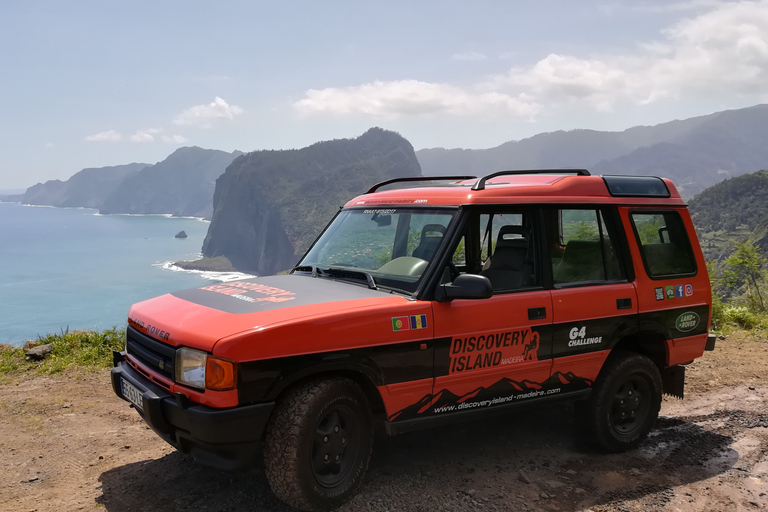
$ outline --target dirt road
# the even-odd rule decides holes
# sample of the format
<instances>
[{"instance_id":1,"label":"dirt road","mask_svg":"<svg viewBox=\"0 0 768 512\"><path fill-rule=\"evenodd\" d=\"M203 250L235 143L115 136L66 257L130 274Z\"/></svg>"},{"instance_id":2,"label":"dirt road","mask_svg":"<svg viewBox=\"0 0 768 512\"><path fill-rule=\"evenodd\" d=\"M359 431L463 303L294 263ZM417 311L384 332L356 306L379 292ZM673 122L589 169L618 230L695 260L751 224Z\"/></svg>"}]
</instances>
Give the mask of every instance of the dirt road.
<instances>
[{"instance_id":1,"label":"dirt road","mask_svg":"<svg viewBox=\"0 0 768 512\"><path fill-rule=\"evenodd\" d=\"M718 342L717 351L708 353L689 368L685 400L666 398L657 427L639 449L618 456L595 453L582 443L568 406L379 439L362 492L340 510L345 511L584 511L768 511L768 343L736 335ZM95 374L28 378L19 376L0 386L0 510L5 511L228 511L290 511L271 495L261 466L240 472L224 472L202 466L168 446L146 427L132 408L112 394L106 371Z\"/></svg>"}]
</instances>

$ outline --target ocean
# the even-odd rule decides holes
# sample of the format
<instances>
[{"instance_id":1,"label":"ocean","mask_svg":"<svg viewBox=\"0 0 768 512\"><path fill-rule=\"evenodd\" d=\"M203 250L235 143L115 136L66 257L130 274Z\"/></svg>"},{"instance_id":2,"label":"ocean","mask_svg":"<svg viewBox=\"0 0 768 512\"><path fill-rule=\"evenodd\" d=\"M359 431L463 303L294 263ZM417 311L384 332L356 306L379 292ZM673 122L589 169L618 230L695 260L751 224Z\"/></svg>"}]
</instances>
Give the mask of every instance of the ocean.
<instances>
[{"instance_id":1,"label":"ocean","mask_svg":"<svg viewBox=\"0 0 768 512\"><path fill-rule=\"evenodd\" d=\"M0 203L0 342L20 346L27 340L69 329L102 330L115 326L124 327L130 304L173 291L201 286L210 280L224 281L242 277L242 275L182 271L172 265L173 261L198 259L209 223L195 219L160 216L100 215L95 210L24 206L17 203ZM189 236L185 239L175 239L175 234L183 230Z\"/></svg>"}]
</instances>

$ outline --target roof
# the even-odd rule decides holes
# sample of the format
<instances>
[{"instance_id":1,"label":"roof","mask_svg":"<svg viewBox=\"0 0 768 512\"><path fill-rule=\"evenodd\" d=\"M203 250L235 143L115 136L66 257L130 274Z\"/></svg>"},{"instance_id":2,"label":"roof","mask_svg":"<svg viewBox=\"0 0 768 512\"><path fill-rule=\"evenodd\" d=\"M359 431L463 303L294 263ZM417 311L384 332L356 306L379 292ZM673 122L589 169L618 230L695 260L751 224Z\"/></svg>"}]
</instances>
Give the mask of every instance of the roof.
<instances>
[{"instance_id":1,"label":"roof","mask_svg":"<svg viewBox=\"0 0 768 512\"><path fill-rule=\"evenodd\" d=\"M587 171L575 170L546 170L542 171L505 171L489 175L483 178L457 179L467 177L436 177L408 178L387 181L372 187L370 191L351 200L344 206L349 207L376 205L433 205L452 206L480 204L588 203L654 205L686 205L670 179L645 176L591 176ZM407 183L410 187L384 190L378 188L397 183ZM420 181L427 182L427 186L412 186ZM435 180L445 183L435 184Z\"/></svg>"}]
</instances>

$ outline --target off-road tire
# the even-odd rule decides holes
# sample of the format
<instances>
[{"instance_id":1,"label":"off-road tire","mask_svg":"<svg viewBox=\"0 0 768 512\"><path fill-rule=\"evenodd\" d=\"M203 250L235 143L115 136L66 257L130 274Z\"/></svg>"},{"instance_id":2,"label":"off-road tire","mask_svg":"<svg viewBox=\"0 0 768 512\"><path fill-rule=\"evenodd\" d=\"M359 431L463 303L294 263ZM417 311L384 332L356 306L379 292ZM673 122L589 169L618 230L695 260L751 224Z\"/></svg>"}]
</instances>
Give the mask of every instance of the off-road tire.
<instances>
[{"instance_id":1,"label":"off-road tire","mask_svg":"<svg viewBox=\"0 0 768 512\"><path fill-rule=\"evenodd\" d=\"M658 416L662 399L662 382L659 370L650 359L640 354L628 352L619 352L610 356L595 383L591 398L581 408L579 414L586 430L594 444L599 448L612 453L622 452L637 447L647 436Z\"/></svg>"},{"instance_id":2,"label":"off-road tire","mask_svg":"<svg viewBox=\"0 0 768 512\"><path fill-rule=\"evenodd\" d=\"M356 383L346 378L332 378L304 383L289 390L279 398L267 427L263 451L267 478L275 495L290 506L307 511L323 511L338 507L356 493L367 470L372 450L373 432L370 408L365 395Z\"/></svg>"}]
</instances>

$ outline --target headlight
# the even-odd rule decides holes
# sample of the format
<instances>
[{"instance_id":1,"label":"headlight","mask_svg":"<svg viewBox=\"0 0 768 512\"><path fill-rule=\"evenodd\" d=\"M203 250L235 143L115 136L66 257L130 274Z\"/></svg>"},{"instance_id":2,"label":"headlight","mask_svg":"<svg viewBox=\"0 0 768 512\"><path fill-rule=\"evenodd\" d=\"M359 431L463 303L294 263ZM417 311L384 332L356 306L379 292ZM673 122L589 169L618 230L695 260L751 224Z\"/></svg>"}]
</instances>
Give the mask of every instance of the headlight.
<instances>
[{"instance_id":1,"label":"headlight","mask_svg":"<svg viewBox=\"0 0 768 512\"><path fill-rule=\"evenodd\" d=\"M202 390L207 389L219 391L230 390L236 388L236 367L233 362L211 356L205 352L183 347L176 351L175 370L175 379L177 383Z\"/></svg>"},{"instance_id":2,"label":"headlight","mask_svg":"<svg viewBox=\"0 0 768 512\"><path fill-rule=\"evenodd\" d=\"M205 371L208 354L205 352L193 349L182 347L176 351L175 370L175 382L199 389L205 389Z\"/></svg>"}]
</instances>

